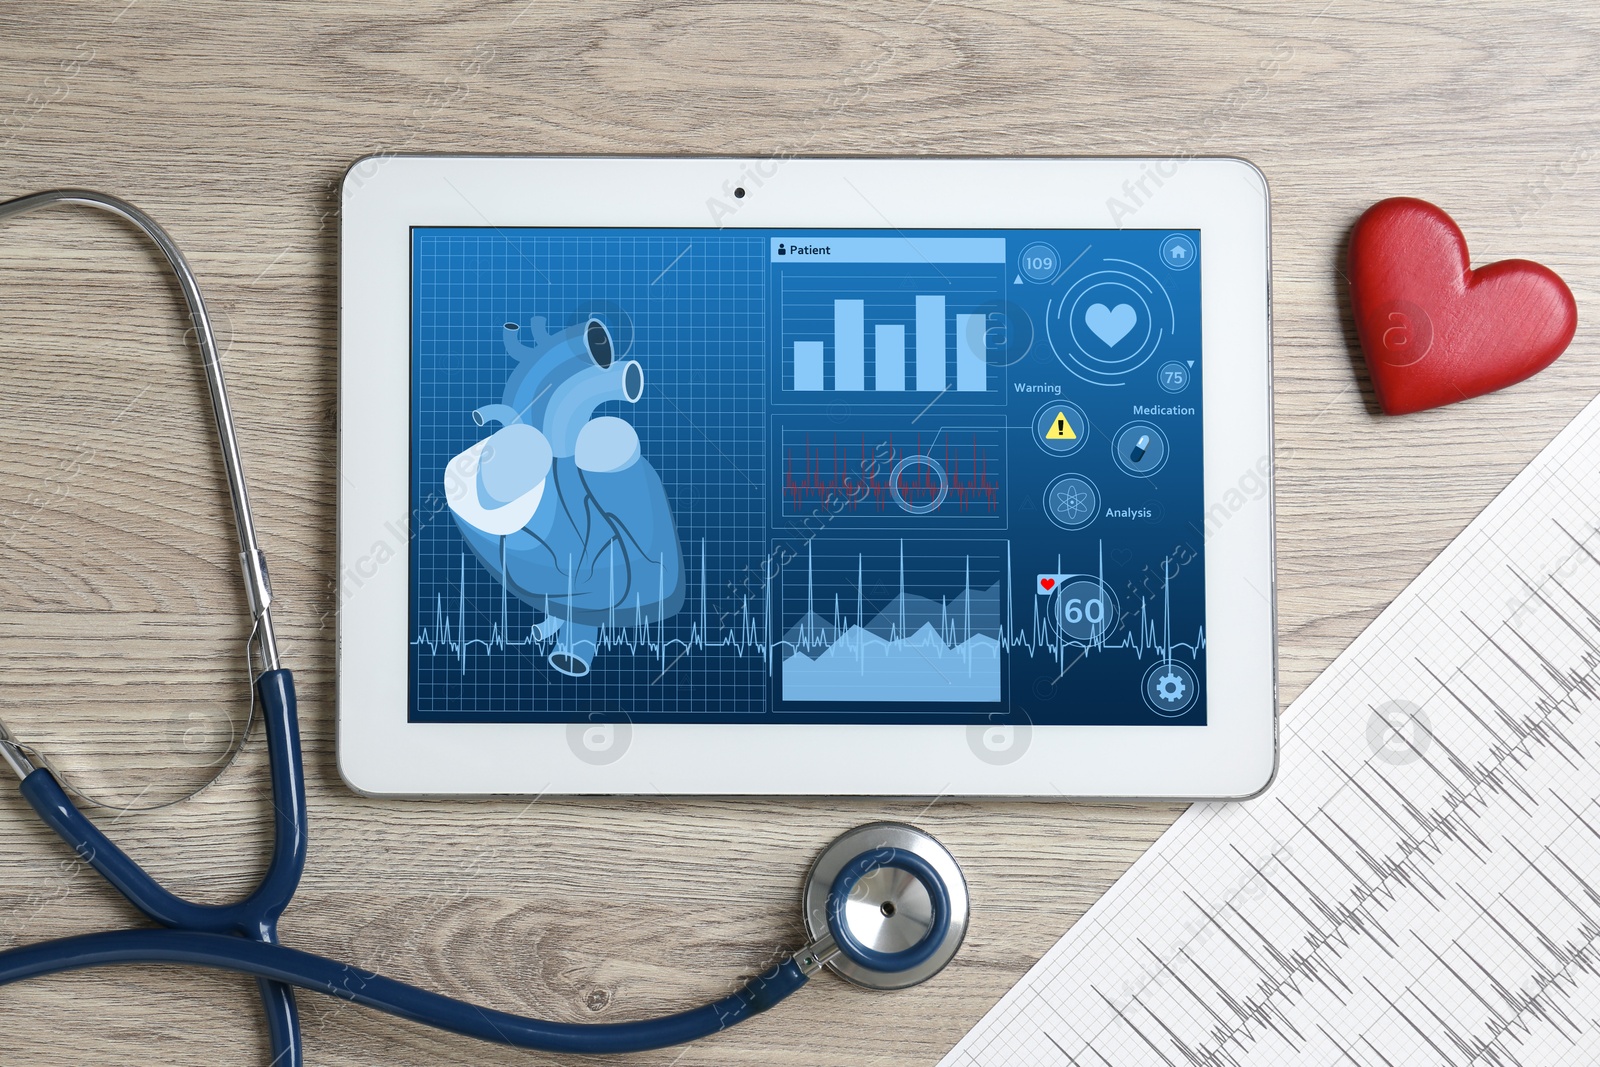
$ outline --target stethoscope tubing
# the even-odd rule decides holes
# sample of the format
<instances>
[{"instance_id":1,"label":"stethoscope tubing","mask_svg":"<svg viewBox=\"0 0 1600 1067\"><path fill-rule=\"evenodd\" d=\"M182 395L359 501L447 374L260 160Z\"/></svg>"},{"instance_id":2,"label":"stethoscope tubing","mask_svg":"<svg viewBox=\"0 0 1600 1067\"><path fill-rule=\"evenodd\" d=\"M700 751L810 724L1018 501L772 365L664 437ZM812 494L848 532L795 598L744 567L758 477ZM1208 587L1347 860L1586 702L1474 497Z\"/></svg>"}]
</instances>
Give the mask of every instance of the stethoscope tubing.
<instances>
[{"instance_id":1,"label":"stethoscope tubing","mask_svg":"<svg viewBox=\"0 0 1600 1067\"><path fill-rule=\"evenodd\" d=\"M492 1042L553 1052L612 1053L662 1048L710 1035L771 1007L806 983L808 976L790 959L715 1003L658 1019L623 1023L571 1024L543 1021L485 1008L277 943L277 920L293 896L305 863L307 816L292 673L282 670L264 672L257 680L271 767L275 841L267 872L254 892L235 905L195 905L164 889L81 813L49 769L39 768L22 781L21 792L42 820L86 862L148 917L170 929L95 933L0 952L0 985L49 974L115 964L180 964L239 972L257 978L279 1067L300 1063L298 1015L289 985L327 994L433 1027Z\"/></svg>"},{"instance_id":2,"label":"stethoscope tubing","mask_svg":"<svg viewBox=\"0 0 1600 1067\"><path fill-rule=\"evenodd\" d=\"M263 673L255 684L262 704L272 782L274 842L270 863L260 883L249 896L232 905L202 905L183 900L160 885L80 812L50 770L40 768L23 780L20 791L38 816L90 866L149 918L167 927L213 933L235 933L268 941L276 940L276 922L295 894L306 860L307 814L292 673L282 669Z\"/></svg>"},{"instance_id":3,"label":"stethoscope tubing","mask_svg":"<svg viewBox=\"0 0 1600 1067\"><path fill-rule=\"evenodd\" d=\"M494 1043L550 1052L597 1054L646 1051L679 1044L714 1034L775 1005L809 980L792 959L755 978L733 994L698 1008L648 1021L574 1024L537 1020L479 1006L304 951L230 935L176 930L102 932L49 941L0 953L0 985L51 974L117 964L176 964L232 971L333 996L421 1024Z\"/></svg>"},{"instance_id":4,"label":"stethoscope tubing","mask_svg":"<svg viewBox=\"0 0 1600 1067\"><path fill-rule=\"evenodd\" d=\"M36 814L84 861L150 919L167 927L218 934L232 933L269 943L277 941L276 921L294 896L305 864L307 848L307 812L293 675L286 669L263 671L254 687L262 706L272 787L274 843L267 870L255 890L236 904L216 906L191 903L163 888L81 813L52 772L40 767L24 778L19 789ZM275 1067L303 1067L303 1051L297 1006L290 986L261 976L257 982Z\"/></svg>"}]
</instances>

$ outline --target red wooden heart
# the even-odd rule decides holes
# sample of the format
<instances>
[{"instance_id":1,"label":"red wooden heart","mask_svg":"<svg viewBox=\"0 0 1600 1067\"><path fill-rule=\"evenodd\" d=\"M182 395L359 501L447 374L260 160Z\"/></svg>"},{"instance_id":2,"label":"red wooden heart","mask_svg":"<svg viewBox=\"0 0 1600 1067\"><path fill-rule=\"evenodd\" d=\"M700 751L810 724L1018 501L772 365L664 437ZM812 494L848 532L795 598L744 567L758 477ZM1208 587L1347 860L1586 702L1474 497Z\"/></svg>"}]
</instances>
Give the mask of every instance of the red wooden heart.
<instances>
[{"instance_id":1,"label":"red wooden heart","mask_svg":"<svg viewBox=\"0 0 1600 1067\"><path fill-rule=\"evenodd\" d=\"M1413 198L1392 198L1370 207L1355 224L1349 251L1350 290L1356 326L1379 403L1391 415L1415 412L1487 393L1521 381L1549 365L1565 350L1576 330L1576 307L1572 294L1560 277L1543 265L1524 260L1504 260L1472 271L1465 237L1450 216L1432 204Z\"/></svg>"}]
</instances>

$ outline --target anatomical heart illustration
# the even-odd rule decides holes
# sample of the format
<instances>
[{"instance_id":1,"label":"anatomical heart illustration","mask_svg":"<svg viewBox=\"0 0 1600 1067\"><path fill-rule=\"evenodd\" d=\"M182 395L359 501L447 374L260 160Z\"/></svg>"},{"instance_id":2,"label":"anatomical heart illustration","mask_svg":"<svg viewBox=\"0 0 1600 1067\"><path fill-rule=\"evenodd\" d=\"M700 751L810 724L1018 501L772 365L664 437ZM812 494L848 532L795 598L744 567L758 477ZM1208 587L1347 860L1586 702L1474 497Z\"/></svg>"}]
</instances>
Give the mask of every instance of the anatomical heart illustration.
<instances>
[{"instance_id":1,"label":"anatomical heart illustration","mask_svg":"<svg viewBox=\"0 0 1600 1067\"><path fill-rule=\"evenodd\" d=\"M625 418L594 413L608 402L638 403L645 388L644 373L638 361L616 359L609 330L597 317L552 334L546 331L544 318L532 319L529 345L517 323L506 323L502 341L515 363L499 402L469 413L478 426L499 428L452 459L444 472L444 490L453 518L478 560L513 596L544 614L535 631L553 669L575 678L589 674L603 630L657 623L677 613L684 599L683 562L677 530L660 476L641 453L639 435Z\"/></svg>"}]
</instances>

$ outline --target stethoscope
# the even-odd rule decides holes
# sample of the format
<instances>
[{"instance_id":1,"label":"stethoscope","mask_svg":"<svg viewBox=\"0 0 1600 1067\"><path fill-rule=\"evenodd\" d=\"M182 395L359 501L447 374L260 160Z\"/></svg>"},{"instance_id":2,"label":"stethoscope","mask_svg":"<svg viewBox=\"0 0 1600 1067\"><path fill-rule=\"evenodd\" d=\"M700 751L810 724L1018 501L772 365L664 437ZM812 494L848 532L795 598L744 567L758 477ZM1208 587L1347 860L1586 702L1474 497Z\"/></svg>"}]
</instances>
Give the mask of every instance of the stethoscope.
<instances>
[{"instance_id":1,"label":"stethoscope","mask_svg":"<svg viewBox=\"0 0 1600 1067\"><path fill-rule=\"evenodd\" d=\"M837 839L816 859L805 882L802 901L808 944L728 997L699 1008L652 1020L619 1023L570 1024L537 1020L466 1003L349 965L278 944L277 922L297 889L307 855L306 801L292 673L281 666L270 610L272 596L266 563L256 535L223 375L209 318L194 274L170 236L142 211L115 197L86 190L55 190L0 203L0 219L57 203L87 205L111 212L134 224L156 244L175 273L195 329L228 482L259 671L252 665L254 692L262 710L270 765L275 837L270 863L258 887L242 901L228 906L194 905L163 888L86 818L39 754L0 728L0 757L20 778L22 795L46 824L136 908L166 929L112 931L65 938L0 952L0 985L38 976L113 964L186 964L254 975L267 1019L274 1067L299 1067L304 1062L293 986L320 992L441 1029L497 1043L555 1052L616 1053L665 1047L710 1035L769 1008L798 989L824 966L857 985L882 990L906 988L931 978L953 958L965 935L970 907L964 876L950 853L931 836L909 825L883 822L857 827Z\"/></svg>"}]
</instances>

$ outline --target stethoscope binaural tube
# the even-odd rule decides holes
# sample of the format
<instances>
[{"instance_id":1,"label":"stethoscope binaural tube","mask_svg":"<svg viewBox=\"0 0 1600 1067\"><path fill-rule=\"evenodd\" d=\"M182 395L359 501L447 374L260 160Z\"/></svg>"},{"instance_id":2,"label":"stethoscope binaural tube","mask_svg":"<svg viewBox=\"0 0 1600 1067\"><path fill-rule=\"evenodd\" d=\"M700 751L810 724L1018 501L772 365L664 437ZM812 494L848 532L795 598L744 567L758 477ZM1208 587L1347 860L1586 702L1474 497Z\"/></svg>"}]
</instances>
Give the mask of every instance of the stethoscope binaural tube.
<instances>
[{"instance_id":1,"label":"stethoscope binaural tube","mask_svg":"<svg viewBox=\"0 0 1600 1067\"><path fill-rule=\"evenodd\" d=\"M231 506L239 545L247 599L257 634L264 670L275 670L281 665L268 609L271 601L270 582L255 530L237 437L210 318L196 276L174 240L157 222L134 205L108 194L82 189L56 189L0 202L0 220L58 204L87 206L112 213L132 223L154 243L168 263L179 286L196 335L228 485Z\"/></svg>"}]
</instances>

